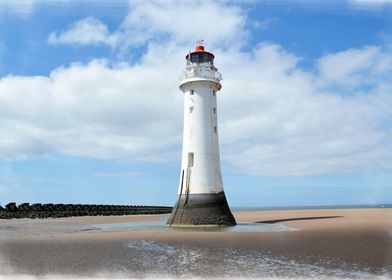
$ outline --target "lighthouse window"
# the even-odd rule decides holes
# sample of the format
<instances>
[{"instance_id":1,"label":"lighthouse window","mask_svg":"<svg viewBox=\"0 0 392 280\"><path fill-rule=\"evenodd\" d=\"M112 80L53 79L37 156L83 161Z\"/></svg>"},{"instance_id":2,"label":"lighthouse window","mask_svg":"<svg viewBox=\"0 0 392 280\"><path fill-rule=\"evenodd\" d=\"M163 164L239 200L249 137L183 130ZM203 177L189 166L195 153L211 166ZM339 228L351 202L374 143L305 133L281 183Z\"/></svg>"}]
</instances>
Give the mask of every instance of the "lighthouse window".
<instances>
[{"instance_id":1,"label":"lighthouse window","mask_svg":"<svg viewBox=\"0 0 392 280\"><path fill-rule=\"evenodd\" d=\"M190 95L194 95L194 90L192 90L194 89L190 90Z\"/></svg>"},{"instance_id":2,"label":"lighthouse window","mask_svg":"<svg viewBox=\"0 0 392 280\"><path fill-rule=\"evenodd\" d=\"M194 109L194 107L189 107L189 112L192 113Z\"/></svg>"},{"instance_id":3,"label":"lighthouse window","mask_svg":"<svg viewBox=\"0 0 392 280\"><path fill-rule=\"evenodd\" d=\"M216 91L214 89L213 94L213 96L216 96Z\"/></svg>"},{"instance_id":4,"label":"lighthouse window","mask_svg":"<svg viewBox=\"0 0 392 280\"><path fill-rule=\"evenodd\" d=\"M189 153L188 154L188 167L193 167L194 163L194 154L195 153L191 152Z\"/></svg>"},{"instance_id":5,"label":"lighthouse window","mask_svg":"<svg viewBox=\"0 0 392 280\"><path fill-rule=\"evenodd\" d=\"M216 108L213 108L213 114L216 114Z\"/></svg>"},{"instance_id":6,"label":"lighthouse window","mask_svg":"<svg viewBox=\"0 0 392 280\"><path fill-rule=\"evenodd\" d=\"M217 127L215 125L214 130L214 132L217 133Z\"/></svg>"},{"instance_id":7,"label":"lighthouse window","mask_svg":"<svg viewBox=\"0 0 392 280\"><path fill-rule=\"evenodd\" d=\"M211 65L213 65L213 61L214 57L212 54L205 52L194 52L190 54L190 62L193 63L207 63ZM187 59L189 59L188 57L187 55Z\"/></svg>"}]
</instances>

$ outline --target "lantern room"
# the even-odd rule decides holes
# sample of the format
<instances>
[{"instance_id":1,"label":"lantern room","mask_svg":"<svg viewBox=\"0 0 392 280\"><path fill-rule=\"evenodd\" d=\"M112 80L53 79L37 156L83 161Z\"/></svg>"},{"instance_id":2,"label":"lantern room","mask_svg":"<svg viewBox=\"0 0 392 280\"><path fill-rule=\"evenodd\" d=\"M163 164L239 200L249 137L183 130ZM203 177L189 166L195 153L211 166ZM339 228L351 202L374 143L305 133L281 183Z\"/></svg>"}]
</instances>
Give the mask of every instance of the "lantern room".
<instances>
[{"instance_id":1,"label":"lantern room","mask_svg":"<svg viewBox=\"0 0 392 280\"><path fill-rule=\"evenodd\" d=\"M204 46L200 45L197 45L195 50L194 52L190 52L186 57L187 63L187 65L198 64L214 65L213 64L214 56L212 53L204 51Z\"/></svg>"}]
</instances>

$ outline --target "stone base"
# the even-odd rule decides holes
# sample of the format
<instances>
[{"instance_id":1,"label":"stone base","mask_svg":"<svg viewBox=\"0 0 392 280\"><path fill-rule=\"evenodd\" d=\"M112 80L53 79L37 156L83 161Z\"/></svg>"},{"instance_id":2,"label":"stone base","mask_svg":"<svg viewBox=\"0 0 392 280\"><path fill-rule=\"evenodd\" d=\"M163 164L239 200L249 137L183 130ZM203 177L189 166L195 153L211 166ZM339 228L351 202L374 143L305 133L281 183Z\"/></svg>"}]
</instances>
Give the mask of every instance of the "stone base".
<instances>
[{"instance_id":1,"label":"stone base","mask_svg":"<svg viewBox=\"0 0 392 280\"><path fill-rule=\"evenodd\" d=\"M227 226L233 226L237 224L231 212L226 199L224 192L216 194L190 194L186 200L186 195L179 195L175 206L170 217L167 222L168 225L173 226L189 226L204 225Z\"/></svg>"}]
</instances>

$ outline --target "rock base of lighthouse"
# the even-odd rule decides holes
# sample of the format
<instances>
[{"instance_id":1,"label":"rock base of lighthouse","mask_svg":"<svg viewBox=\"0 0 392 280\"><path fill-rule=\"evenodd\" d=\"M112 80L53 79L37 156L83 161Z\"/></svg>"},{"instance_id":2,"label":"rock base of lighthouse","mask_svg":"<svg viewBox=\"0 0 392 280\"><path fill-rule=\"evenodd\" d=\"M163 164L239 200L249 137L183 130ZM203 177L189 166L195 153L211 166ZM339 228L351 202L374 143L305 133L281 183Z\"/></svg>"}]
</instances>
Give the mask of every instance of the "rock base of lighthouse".
<instances>
[{"instance_id":1,"label":"rock base of lighthouse","mask_svg":"<svg viewBox=\"0 0 392 280\"><path fill-rule=\"evenodd\" d=\"M175 206L170 217L167 222L168 225L173 226L198 226L202 225L219 226L232 226L236 225L235 219L230 210L224 192L216 194L199 194L179 195Z\"/></svg>"}]
</instances>

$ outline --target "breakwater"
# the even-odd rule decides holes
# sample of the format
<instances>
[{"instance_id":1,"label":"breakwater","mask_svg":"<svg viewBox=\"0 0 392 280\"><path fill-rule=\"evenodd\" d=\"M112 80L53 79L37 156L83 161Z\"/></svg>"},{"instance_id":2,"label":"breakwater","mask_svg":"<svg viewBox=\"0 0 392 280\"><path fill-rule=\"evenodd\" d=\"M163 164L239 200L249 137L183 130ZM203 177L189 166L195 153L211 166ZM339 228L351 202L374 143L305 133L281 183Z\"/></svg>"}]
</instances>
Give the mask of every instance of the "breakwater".
<instances>
[{"instance_id":1,"label":"breakwater","mask_svg":"<svg viewBox=\"0 0 392 280\"><path fill-rule=\"evenodd\" d=\"M14 201L2 207L0 204L0 219L27 218L55 218L81 216L103 216L126 215L157 214L164 214L172 212L172 207L160 206L143 206L121 205L107 205L85 204L46 204L36 203L32 204L28 203L24 203L17 205Z\"/></svg>"}]
</instances>

